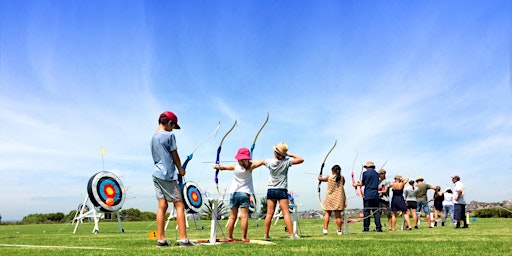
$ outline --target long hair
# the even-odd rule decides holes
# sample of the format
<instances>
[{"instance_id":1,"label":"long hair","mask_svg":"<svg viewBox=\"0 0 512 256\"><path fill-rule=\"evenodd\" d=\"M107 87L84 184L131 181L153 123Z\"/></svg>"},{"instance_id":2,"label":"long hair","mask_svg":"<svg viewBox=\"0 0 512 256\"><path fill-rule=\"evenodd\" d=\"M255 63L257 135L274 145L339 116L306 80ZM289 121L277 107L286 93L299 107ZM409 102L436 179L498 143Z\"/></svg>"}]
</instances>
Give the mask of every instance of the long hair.
<instances>
[{"instance_id":1,"label":"long hair","mask_svg":"<svg viewBox=\"0 0 512 256\"><path fill-rule=\"evenodd\" d=\"M340 182L341 178L341 167L338 165L334 165L331 170L336 171L336 182Z\"/></svg>"}]
</instances>

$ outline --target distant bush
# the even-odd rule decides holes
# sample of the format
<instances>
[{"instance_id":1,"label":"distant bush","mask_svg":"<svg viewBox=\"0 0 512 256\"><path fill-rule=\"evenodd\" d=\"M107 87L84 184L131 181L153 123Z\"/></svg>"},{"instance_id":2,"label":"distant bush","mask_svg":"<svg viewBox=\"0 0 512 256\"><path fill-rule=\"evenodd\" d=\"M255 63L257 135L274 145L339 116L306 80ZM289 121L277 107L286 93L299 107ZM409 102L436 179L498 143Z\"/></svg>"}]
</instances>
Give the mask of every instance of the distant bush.
<instances>
[{"instance_id":1,"label":"distant bush","mask_svg":"<svg viewBox=\"0 0 512 256\"><path fill-rule=\"evenodd\" d=\"M512 210L511 208L493 207L494 208L490 208L478 209L472 212L471 216L482 218L512 218Z\"/></svg>"}]
</instances>

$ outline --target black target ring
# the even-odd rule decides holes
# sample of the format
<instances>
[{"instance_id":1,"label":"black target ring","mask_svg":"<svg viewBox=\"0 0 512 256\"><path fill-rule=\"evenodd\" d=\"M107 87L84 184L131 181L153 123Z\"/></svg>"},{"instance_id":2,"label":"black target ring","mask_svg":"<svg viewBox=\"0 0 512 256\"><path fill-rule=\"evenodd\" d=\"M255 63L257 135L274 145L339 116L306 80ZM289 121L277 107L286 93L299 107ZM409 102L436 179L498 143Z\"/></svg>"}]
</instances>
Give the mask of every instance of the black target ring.
<instances>
[{"instance_id":1,"label":"black target ring","mask_svg":"<svg viewBox=\"0 0 512 256\"><path fill-rule=\"evenodd\" d=\"M92 204L102 212L114 212L120 210L124 203L125 199L125 193L124 188L120 179L114 174L110 172L103 171L97 173L91 177L88 183L87 189L88 195Z\"/></svg>"},{"instance_id":2,"label":"black target ring","mask_svg":"<svg viewBox=\"0 0 512 256\"><path fill-rule=\"evenodd\" d=\"M198 213L200 210L203 204L202 194L201 191L197 185L193 182L188 181L183 185L182 192L182 197L184 202L185 208L186 209L193 213Z\"/></svg>"}]
</instances>

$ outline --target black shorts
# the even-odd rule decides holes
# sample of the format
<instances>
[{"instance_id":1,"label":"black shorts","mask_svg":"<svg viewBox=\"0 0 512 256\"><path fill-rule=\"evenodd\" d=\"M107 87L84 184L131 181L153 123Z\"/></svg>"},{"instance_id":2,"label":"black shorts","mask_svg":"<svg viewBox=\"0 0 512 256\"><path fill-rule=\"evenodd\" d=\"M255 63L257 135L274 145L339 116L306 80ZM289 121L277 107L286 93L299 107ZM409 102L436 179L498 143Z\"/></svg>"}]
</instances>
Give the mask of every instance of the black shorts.
<instances>
[{"instance_id":1,"label":"black shorts","mask_svg":"<svg viewBox=\"0 0 512 256\"><path fill-rule=\"evenodd\" d=\"M417 202L415 201L408 201L406 202L407 206L407 209L417 209Z\"/></svg>"}]
</instances>

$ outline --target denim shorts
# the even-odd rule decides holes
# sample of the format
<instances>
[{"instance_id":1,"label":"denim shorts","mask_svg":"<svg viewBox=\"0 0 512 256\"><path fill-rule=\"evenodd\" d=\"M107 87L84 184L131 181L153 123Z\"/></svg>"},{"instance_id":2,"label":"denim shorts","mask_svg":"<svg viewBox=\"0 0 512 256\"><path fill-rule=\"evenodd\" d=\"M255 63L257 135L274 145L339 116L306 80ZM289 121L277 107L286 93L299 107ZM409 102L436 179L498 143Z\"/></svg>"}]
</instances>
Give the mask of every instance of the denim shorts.
<instances>
[{"instance_id":1,"label":"denim shorts","mask_svg":"<svg viewBox=\"0 0 512 256\"><path fill-rule=\"evenodd\" d=\"M245 208L250 206L250 203L249 194L242 192L233 192L230 199L230 208Z\"/></svg>"},{"instance_id":2,"label":"denim shorts","mask_svg":"<svg viewBox=\"0 0 512 256\"><path fill-rule=\"evenodd\" d=\"M430 214L429 206L428 205L428 201L424 201L420 202L417 202L417 213L420 214L422 207L423 209L423 210L427 216Z\"/></svg>"},{"instance_id":3,"label":"denim shorts","mask_svg":"<svg viewBox=\"0 0 512 256\"><path fill-rule=\"evenodd\" d=\"M278 199L276 200L287 199L288 201L288 196L287 189L268 189L267 192L267 199Z\"/></svg>"}]
</instances>

